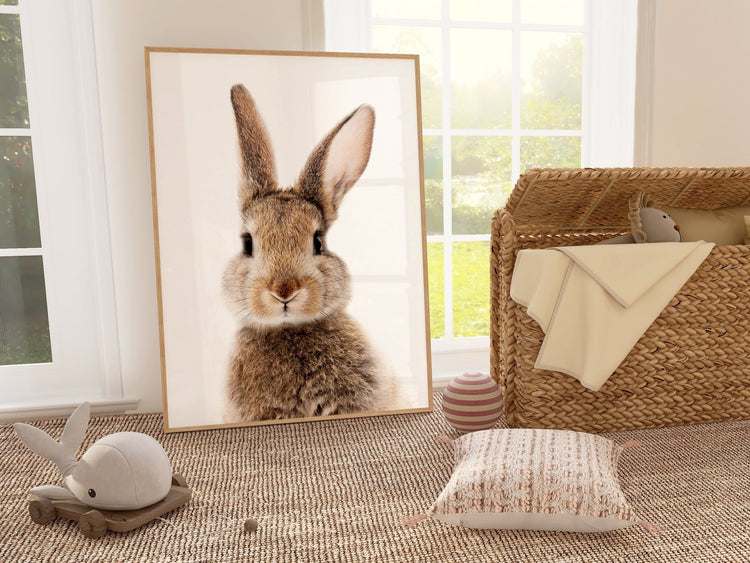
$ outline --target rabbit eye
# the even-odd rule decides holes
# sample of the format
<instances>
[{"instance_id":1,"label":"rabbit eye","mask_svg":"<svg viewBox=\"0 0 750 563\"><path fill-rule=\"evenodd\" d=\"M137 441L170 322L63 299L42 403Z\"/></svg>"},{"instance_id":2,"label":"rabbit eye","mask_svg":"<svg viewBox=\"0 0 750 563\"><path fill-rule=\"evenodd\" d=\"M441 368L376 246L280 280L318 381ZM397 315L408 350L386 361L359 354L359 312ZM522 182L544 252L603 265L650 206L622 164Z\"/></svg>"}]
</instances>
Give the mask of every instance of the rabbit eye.
<instances>
[{"instance_id":1,"label":"rabbit eye","mask_svg":"<svg viewBox=\"0 0 750 563\"><path fill-rule=\"evenodd\" d=\"M319 231L314 234L313 240L314 248L314 254L319 256L322 252L323 244L322 239L322 235Z\"/></svg>"},{"instance_id":2,"label":"rabbit eye","mask_svg":"<svg viewBox=\"0 0 750 563\"><path fill-rule=\"evenodd\" d=\"M88 489L88 493L89 497L94 498L96 497L96 491L93 489Z\"/></svg>"},{"instance_id":3,"label":"rabbit eye","mask_svg":"<svg viewBox=\"0 0 750 563\"><path fill-rule=\"evenodd\" d=\"M243 241L243 251L246 256L252 256L253 250L253 245L252 236L248 233L243 233L241 237Z\"/></svg>"}]
</instances>

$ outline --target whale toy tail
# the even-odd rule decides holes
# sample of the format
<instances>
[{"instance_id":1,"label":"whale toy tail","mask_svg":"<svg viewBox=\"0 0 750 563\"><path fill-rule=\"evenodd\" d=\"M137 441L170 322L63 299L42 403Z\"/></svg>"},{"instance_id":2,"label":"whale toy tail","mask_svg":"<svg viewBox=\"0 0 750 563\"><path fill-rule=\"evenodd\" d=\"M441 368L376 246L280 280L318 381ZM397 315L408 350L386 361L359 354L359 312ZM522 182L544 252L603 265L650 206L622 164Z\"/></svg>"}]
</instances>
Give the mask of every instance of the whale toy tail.
<instances>
[{"instance_id":1,"label":"whale toy tail","mask_svg":"<svg viewBox=\"0 0 750 563\"><path fill-rule=\"evenodd\" d=\"M67 477L78 463L74 455L82 443L87 428L90 414L90 408L88 403L83 403L72 413L65 426L59 442L40 429L24 423L14 423L13 427L16 433L24 444L31 450L41 456L54 462L60 470L63 477Z\"/></svg>"}]
</instances>

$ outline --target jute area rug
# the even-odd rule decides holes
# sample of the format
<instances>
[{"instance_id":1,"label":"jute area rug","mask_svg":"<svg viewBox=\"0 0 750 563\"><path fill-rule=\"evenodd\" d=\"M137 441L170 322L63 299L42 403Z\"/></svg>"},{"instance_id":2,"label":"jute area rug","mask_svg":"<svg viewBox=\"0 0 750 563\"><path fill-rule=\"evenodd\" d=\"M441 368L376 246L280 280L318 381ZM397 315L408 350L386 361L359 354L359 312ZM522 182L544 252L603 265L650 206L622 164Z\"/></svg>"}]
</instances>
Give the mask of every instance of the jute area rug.
<instances>
[{"instance_id":1,"label":"jute area rug","mask_svg":"<svg viewBox=\"0 0 750 563\"><path fill-rule=\"evenodd\" d=\"M27 512L28 488L43 484L60 484L57 467L26 450L7 424L0 429L0 562L201 562L241 561L318 562L647 562L656 561L712 563L750 561L750 422L746 421L610 434L618 444L636 438L643 444L622 454L619 474L626 496L641 517L664 525L667 530L655 536L637 527L601 534L513 531L477 531L426 520L411 530L402 526L399 519L426 511L447 481L452 469L452 448L434 440L440 434L454 435L440 411L440 394L436 394L435 412L345 420L173 434L163 434L161 414L93 418L83 448L104 435L124 430L146 432L162 442L176 471L184 476L195 494L189 504L131 533L108 533L95 541L82 536L75 523L60 519L45 525L33 524ZM64 419L33 423L58 438ZM260 523L255 533L243 532L243 521L252 516Z\"/></svg>"}]
</instances>

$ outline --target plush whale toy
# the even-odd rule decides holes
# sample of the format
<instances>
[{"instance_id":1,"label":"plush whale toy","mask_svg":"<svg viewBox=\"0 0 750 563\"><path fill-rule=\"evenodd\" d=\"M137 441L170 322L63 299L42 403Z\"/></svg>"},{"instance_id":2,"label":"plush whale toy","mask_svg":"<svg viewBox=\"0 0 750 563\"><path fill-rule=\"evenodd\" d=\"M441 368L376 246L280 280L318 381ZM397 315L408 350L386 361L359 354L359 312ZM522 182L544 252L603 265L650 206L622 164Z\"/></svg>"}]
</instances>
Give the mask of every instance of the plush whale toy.
<instances>
[{"instance_id":1,"label":"plush whale toy","mask_svg":"<svg viewBox=\"0 0 750 563\"><path fill-rule=\"evenodd\" d=\"M162 500L170 491L172 472L168 457L161 445L153 438L145 434L133 432L121 432L105 436L97 441L76 461L75 454L82 442L88 425L90 411L88 403L83 403L75 410L66 423L59 442L41 430L28 424L18 423L12 425L19 437L32 451L56 463L62 474L66 488L51 485L36 487L29 491L34 495L52 500L77 500L94 508L109 510L133 510L145 507Z\"/></svg>"}]
</instances>

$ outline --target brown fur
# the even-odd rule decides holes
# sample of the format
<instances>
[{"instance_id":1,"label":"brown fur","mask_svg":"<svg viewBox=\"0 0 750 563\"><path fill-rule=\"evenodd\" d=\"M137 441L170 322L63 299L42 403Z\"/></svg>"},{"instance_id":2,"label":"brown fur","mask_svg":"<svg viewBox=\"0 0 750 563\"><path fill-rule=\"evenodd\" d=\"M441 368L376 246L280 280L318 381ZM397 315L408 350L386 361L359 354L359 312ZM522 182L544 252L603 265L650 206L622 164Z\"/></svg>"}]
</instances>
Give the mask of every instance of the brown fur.
<instances>
[{"instance_id":1,"label":"brown fur","mask_svg":"<svg viewBox=\"0 0 750 563\"><path fill-rule=\"evenodd\" d=\"M265 420L343 414L371 410L375 407L379 386L378 368L364 336L355 321L340 312L337 318L297 327L276 329L265 333L249 328L241 329L237 335L236 350L233 356L230 383L230 398L241 420Z\"/></svg>"},{"instance_id":2,"label":"brown fur","mask_svg":"<svg viewBox=\"0 0 750 563\"><path fill-rule=\"evenodd\" d=\"M252 421L353 413L376 410L384 404L383 390L396 388L384 380L379 364L360 326L344 311L351 294L350 275L343 261L327 249L325 235L338 210L342 198L360 176L369 160L375 112L363 105L337 124L312 152L295 187L278 189L274 160L269 137L253 99L243 86L235 85L231 94L237 127L242 165L239 199L244 234L252 236L252 257L241 252L228 263L223 282L224 294L240 325L230 363L228 393L235 420ZM323 245L319 254L315 252L316 239Z\"/></svg>"},{"instance_id":3,"label":"brown fur","mask_svg":"<svg viewBox=\"0 0 750 563\"><path fill-rule=\"evenodd\" d=\"M231 99L235 114L242 164L243 180L240 185L239 193L241 202L246 203L258 196L265 195L277 187L275 160L271 147L270 137L254 103L247 103L249 94L243 85L235 85L231 91Z\"/></svg>"}]
</instances>

